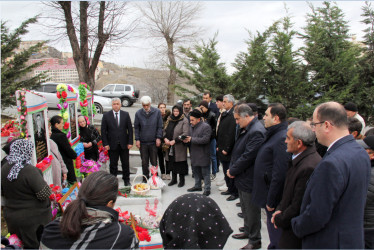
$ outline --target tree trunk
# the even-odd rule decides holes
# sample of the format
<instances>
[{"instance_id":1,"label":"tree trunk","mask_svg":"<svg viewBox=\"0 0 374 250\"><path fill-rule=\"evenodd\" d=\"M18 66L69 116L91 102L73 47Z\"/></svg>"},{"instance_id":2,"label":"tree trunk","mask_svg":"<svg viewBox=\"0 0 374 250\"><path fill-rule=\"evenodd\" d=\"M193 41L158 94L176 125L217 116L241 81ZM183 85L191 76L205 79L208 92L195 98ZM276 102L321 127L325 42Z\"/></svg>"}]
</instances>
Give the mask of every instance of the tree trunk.
<instances>
[{"instance_id":1,"label":"tree trunk","mask_svg":"<svg viewBox=\"0 0 374 250\"><path fill-rule=\"evenodd\" d=\"M167 102L172 105L175 103L174 100L174 88L176 80L177 72L171 68L170 67L170 71L168 79L168 87ZM170 66L174 68L176 67L176 63L175 56L173 48L174 45L172 39L168 38L166 38L168 49L168 58Z\"/></svg>"}]
</instances>

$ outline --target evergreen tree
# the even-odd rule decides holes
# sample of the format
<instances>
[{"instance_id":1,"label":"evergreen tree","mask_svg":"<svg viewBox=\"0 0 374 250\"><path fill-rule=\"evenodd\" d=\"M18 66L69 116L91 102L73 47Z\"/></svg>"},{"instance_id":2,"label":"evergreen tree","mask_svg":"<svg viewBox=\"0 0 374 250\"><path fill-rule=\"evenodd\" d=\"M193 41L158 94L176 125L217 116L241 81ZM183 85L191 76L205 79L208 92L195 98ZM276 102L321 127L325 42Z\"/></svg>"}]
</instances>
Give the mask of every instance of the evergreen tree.
<instances>
[{"instance_id":1,"label":"evergreen tree","mask_svg":"<svg viewBox=\"0 0 374 250\"><path fill-rule=\"evenodd\" d=\"M364 31L365 33L363 42L365 46L363 49L363 54L360 60L360 85L359 89L360 93L355 100L359 108L360 114L364 116L370 123L374 117L374 71L374 11L370 3L366 2L362 9L364 14L360 15L364 18L362 21L367 27Z\"/></svg>"},{"instance_id":2,"label":"evergreen tree","mask_svg":"<svg viewBox=\"0 0 374 250\"><path fill-rule=\"evenodd\" d=\"M247 52L242 52L238 54L233 65L236 69L236 71L231 78L233 78L232 91L234 95L237 99L241 99L247 102L254 102L263 107L267 102L265 98L266 90L266 85L269 79L269 68L268 66L270 62L269 49L269 37L274 27L272 26L262 33L257 31L256 35L251 35L251 38L246 42L248 46Z\"/></svg>"},{"instance_id":3,"label":"evergreen tree","mask_svg":"<svg viewBox=\"0 0 374 250\"><path fill-rule=\"evenodd\" d=\"M309 91L307 86L305 72L300 61L297 57L297 52L292 50L292 40L296 33L292 28L290 17L284 17L279 23L275 23L273 33L270 42L270 56L271 60L268 64L269 70L269 75L268 80L265 86L266 90L266 96L270 103L277 102L282 103L286 108L290 116L304 119L310 115L307 111L311 112L311 108L306 105L308 99L313 96L313 92Z\"/></svg>"},{"instance_id":4,"label":"evergreen tree","mask_svg":"<svg viewBox=\"0 0 374 250\"><path fill-rule=\"evenodd\" d=\"M219 62L220 58L216 48L217 43L216 39L217 33L212 40L211 38L207 43L203 42L194 46L193 49L181 47L181 53L187 58L182 61L184 70L176 69L178 76L187 80L187 85L195 86L198 92L184 88L180 85L176 85L176 94L185 98L187 93L197 96L206 91L210 92L212 96L215 96L229 93L229 88L231 83L224 64Z\"/></svg>"},{"instance_id":5,"label":"evergreen tree","mask_svg":"<svg viewBox=\"0 0 374 250\"><path fill-rule=\"evenodd\" d=\"M1 97L2 109L11 105L15 105L16 101L14 95L16 90L24 88L31 89L40 86L40 83L46 79L46 75L41 74L31 77L27 77L27 73L30 73L35 68L41 65L44 62L39 62L34 64L28 65L27 62L32 54L40 51L45 42L38 43L33 46L17 53L14 51L18 49L21 43L21 36L28 32L27 28L29 24L37 22L37 18L35 17L25 21L11 34L6 26L6 22L1 21Z\"/></svg>"},{"instance_id":6,"label":"evergreen tree","mask_svg":"<svg viewBox=\"0 0 374 250\"><path fill-rule=\"evenodd\" d=\"M359 76L357 68L358 59L360 52L359 48L350 41L349 28L342 12L335 4L328 2L324 2L323 7L315 8L311 5L311 13L307 15L307 24L304 29L305 33L301 35L305 43L305 47L302 48L304 59L306 62L306 69L308 73L309 88L316 93L313 104L334 100L343 103L349 100L355 100L355 92L359 85Z\"/></svg>"}]
</instances>

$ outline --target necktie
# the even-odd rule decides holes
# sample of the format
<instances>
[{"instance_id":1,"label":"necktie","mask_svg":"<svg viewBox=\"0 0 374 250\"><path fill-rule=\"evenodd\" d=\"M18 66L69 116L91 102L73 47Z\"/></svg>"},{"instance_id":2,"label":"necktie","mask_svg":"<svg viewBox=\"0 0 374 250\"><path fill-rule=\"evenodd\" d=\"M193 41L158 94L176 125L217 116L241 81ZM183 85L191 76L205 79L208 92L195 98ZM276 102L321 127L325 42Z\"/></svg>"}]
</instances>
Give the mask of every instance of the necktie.
<instances>
[{"instance_id":1,"label":"necktie","mask_svg":"<svg viewBox=\"0 0 374 250\"><path fill-rule=\"evenodd\" d=\"M117 127L119 126L118 113L115 113L116 117L116 119L115 117L116 121Z\"/></svg>"}]
</instances>

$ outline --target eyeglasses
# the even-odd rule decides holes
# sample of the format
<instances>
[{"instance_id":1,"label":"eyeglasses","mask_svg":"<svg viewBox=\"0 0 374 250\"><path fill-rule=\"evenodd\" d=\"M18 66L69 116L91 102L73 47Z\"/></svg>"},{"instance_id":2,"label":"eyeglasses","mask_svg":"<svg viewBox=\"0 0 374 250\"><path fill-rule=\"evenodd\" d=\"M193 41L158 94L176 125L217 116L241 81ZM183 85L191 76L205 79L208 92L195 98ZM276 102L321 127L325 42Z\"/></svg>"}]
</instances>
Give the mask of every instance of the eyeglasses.
<instances>
[{"instance_id":1,"label":"eyeglasses","mask_svg":"<svg viewBox=\"0 0 374 250\"><path fill-rule=\"evenodd\" d=\"M326 121L322 121L320 122L316 122L318 123L311 122L310 125L311 128L315 128L317 126L315 125L322 124Z\"/></svg>"}]
</instances>

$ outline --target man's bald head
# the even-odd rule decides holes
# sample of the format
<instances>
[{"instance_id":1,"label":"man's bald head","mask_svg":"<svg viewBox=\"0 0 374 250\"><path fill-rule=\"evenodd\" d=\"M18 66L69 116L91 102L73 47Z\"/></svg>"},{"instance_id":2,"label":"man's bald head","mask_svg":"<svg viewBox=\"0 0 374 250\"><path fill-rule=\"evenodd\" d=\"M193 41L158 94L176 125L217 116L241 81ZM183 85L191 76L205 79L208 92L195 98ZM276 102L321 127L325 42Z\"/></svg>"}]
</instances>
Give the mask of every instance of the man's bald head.
<instances>
[{"instance_id":1,"label":"man's bald head","mask_svg":"<svg viewBox=\"0 0 374 250\"><path fill-rule=\"evenodd\" d=\"M347 114L345 109L344 106L336 102L327 102L321 104L316 107L315 111L317 112L317 116L319 121L328 121L334 126L337 128L343 129L347 129L348 127L348 123Z\"/></svg>"}]
</instances>

